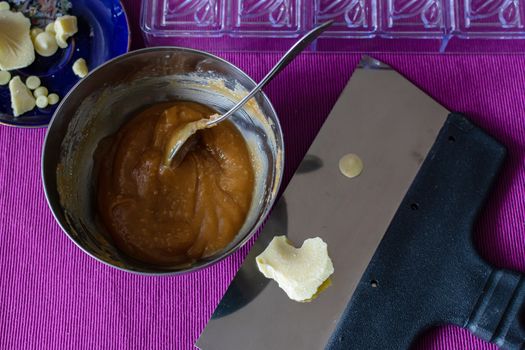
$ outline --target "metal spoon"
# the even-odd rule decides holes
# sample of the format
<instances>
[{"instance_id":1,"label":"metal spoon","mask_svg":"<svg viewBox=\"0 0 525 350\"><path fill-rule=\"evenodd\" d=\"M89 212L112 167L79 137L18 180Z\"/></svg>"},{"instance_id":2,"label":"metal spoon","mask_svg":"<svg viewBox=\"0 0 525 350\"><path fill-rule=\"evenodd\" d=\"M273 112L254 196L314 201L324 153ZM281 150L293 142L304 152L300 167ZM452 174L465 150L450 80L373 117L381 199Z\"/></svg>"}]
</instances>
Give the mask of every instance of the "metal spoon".
<instances>
[{"instance_id":1,"label":"metal spoon","mask_svg":"<svg viewBox=\"0 0 525 350\"><path fill-rule=\"evenodd\" d=\"M264 87L315 39L333 23L333 21L328 21L313 29L304 36L293 45L277 63L272 69L254 88L254 89L225 114L208 119L204 119L189 123L184 127L171 136L170 140L167 145L165 154L164 165L168 166L173 163L176 167L182 161L191 147L195 138L191 138L197 131L215 126L232 115L241 108L256 94Z\"/></svg>"}]
</instances>

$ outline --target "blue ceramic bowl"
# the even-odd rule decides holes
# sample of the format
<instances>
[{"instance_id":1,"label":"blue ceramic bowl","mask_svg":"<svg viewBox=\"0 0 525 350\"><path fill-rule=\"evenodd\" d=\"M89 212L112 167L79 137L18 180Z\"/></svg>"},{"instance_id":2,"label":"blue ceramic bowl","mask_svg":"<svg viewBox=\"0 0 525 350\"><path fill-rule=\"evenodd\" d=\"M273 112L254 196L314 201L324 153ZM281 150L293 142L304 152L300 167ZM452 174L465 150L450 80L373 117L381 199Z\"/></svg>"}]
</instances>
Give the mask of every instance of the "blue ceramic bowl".
<instances>
[{"instance_id":1,"label":"blue ceramic bowl","mask_svg":"<svg viewBox=\"0 0 525 350\"><path fill-rule=\"evenodd\" d=\"M50 57L44 57L37 55L35 61L31 66L21 70L11 71L12 76L19 75L24 82L27 76L34 75L40 77L43 86L47 87L50 93L57 93L62 99L79 80L72 70L73 63L79 58L85 58L88 64L89 69L92 70L106 61L129 51L130 39L130 32L127 17L123 6L119 0L71 0L71 7L69 14L77 16L79 31L73 38L69 39L69 46L65 49L59 49L56 54ZM9 89L5 86L0 86L0 124L21 127L43 127L47 126L58 104L44 109L37 108L18 117L13 117L11 106ZM32 22L35 23L38 19L32 17ZM25 1L30 4L33 1Z\"/></svg>"}]
</instances>

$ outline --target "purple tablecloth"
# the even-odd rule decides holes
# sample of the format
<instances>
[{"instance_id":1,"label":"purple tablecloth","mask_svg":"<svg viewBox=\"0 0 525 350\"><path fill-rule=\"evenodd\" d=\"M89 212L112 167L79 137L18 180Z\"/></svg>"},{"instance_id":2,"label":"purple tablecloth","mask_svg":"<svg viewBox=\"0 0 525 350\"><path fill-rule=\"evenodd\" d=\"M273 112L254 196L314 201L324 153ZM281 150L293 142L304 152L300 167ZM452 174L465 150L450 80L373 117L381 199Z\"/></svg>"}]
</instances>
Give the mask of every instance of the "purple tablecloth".
<instances>
[{"instance_id":1,"label":"purple tablecloth","mask_svg":"<svg viewBox=\"0 0 525 350\"><path fill-rule=\"evenodd\" d=\"M2 126L0 130L0 349L191 349L252 243L224 261L203 271L178 277L144 277L121 272L99 263L85 255L61 232L46 205L40 178L40 159L45 130L16 129ZM389 63L448 108L465 113L508 147L508 160L477 226L474 239L481 255L496 266L525 271L525 56L477 56L383 55L378 57ZM358 60L358 55L330 54L307 54L300 57L266 89L282 121L286 145L286 184L347 81ZM464 330L453 326L444 326L424 333L415 346L419 349L496 349L491 345L480 341ZM229 54L221 55L240 67L256 79L260 79L279 57L273 54ZM138 18L138 1L128 0L129 14L136 34Z\"/></svg>"}]
</instances>

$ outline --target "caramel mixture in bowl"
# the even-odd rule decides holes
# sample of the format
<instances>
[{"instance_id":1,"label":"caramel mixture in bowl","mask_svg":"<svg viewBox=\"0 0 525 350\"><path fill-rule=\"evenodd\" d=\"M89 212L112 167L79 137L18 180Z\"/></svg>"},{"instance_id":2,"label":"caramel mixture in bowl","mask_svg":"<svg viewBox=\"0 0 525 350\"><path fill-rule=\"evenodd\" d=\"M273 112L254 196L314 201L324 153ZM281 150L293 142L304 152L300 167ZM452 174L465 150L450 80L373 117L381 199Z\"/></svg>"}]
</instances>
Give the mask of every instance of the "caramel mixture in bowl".
<instances>
[{"instance_id":1,"label":"caramel mixture in bowl","mask_svg":"<svg viewBox=\"0 0 525 350\"><path fill-rule=\"evenodd\" d=\"M117 246L128 255L141 261L161 265L169 265L189 263L211 255L225 247L232 241L244 223L251 204L254 187L254 171L248 147L243 137L231 122L226 121L212 128L199 131L197 141L179 166L164 167L163 160L166 146L171 136L186 124L212 115L216 112L198 103L181 101L154 105L139 113L122 127L116 134L100 143L95 159L99 166L97 197L99 215Z\"/></svg>"}]
</instances>

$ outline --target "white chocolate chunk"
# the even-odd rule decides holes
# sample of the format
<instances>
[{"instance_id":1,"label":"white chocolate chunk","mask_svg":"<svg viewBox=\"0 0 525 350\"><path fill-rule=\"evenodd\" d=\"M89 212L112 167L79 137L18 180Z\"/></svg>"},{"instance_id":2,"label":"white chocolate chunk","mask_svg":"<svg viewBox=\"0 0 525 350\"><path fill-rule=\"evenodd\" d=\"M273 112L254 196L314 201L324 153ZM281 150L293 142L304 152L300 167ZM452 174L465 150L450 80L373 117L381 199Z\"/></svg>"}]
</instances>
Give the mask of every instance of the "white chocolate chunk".
<instances>
[{"instance_id":1,"label":"white chocolate chunk","mask_svg":"<svg viewBox=\"0 0 525 350\"><path fill-rule=\"evenodd\" d=\"M77 22L77 18L74 16L65 15L67 16L58 17L54 23L54 30L56 34L55 37L57 43L59 47L63 48L67 48L68 44L67 43L67 39L77 33L78 29Z\"/></svg>"},{"instance_id":2,"label":"white chocolate chunk","mask_svg":"<svg viewBox=\"0 0 525 350\"><path fill-rule=\"evenodd\" d=\"M35 90L33 94L34 94L35 98L38 98L40 96L48 96L48 89L42 85Z\"/></svg>"},{"instance_id":3,"label":"white chocolate chunk","mask_svg":"<svg viewBox=\"0 0 525 350\"><path fill-rule=\"evenodd\" d=\"M40 28L38 27L33 27L30 31L30 35L32 40L34 45L34 41L37 35L43 32L44 31Z\"/></svg>"},{"instance_id":4,"label":"white chocolate chunk","mask_svg":"<svg viewBox=\"0 0 525 350\"><path fill-rule=\"evenodd\" d=\"M307 301L313 297L334 271L333 265L327 250L327 244L319 237L305 240L301 248L294 248L288 241L285 236L275 236L263 253L256 257L256 262L259 269L265 277L273 279L278 283L279 287L284 290L290 299L302 302Z\"/></svg>"},{"instance_id":5,"label":"white chocolate chunk","mask_svg":"<svg viewBox=\"0 0 525 350\"><path fill-rule=\"evenodd\" d=\"M50 23L45 27L45 31L49 33L54 36L55 36L56 32L55 34L55 30L54 28L55 24L56 23L52 22Z\"/></svg>"},{"instance_id":6,"label":"white chocolate chunk","mask_svg":"<svg viewBox=\"0 0 525 350\"><path fill-rule=\"evenodd\" d=\"M78 58L74 63L72 67L74 74L81 78L83 78L87 75L89 71L85 59L81 58Z\"/></svg>"},{"instance_id":7,"label":"white chocolate chunk","mask_svg":"<svg viewBox=\"0 0 525 350\"><path fill-rule=\"evenodd\" d=\"M63 49L67 48L68 46L67 39L64 38L60 36L56 35L55 36L55 40L58 46L59 47Z\"/></svg>"},{"instance_id":8,"label":"white chocolate chunk","mask_svg":"<svg viewBox=\"0 0 525 350\"><path fill-rule=\"evenodd\" d=\"M51 56L57 52L58 46L56 41L54 37L48 32L42 32L37 35L34 41L34 46L37 53L42 56L47 57Z\"/></svg>"},{"instance_id":9,"label":"white chocolate chunk","mask_svg":"<svg viewBox=\"0 0 525 350\"><path fill-rule=\"evenodd\" d=\"M26 80L26 85L30 90L34 90L38 88L41 84L41 79L36 76L29 76Z\"/></svg>"},{"instance_id":10,"label":"white chocolate chunk","mask_svg":"<svg viewBox=\"0 0 525 350\"><path fill-rule=\"evenodd\" d=\"M8 84L11 79L11 74L7 71L0 71L0 86Z\"/></svg>"},{"instance_id":11,"label":"white chocolate chunk","mask_svg":"<svg viewBox=\"0 0 525 350\"><path fill-rule=\"evenodd\" d=\"M58 103L60 99L58 95L54 93L48 95L48 102L50 105L54 105Z\"/></svg>"},{"instance_id":12,"label":"white chocolate chunk","mask_svg":"<svg viewBox=\"0 0 525 350\"><path fill-rule=\"evenodd\" d=\"M10 6L8 2L4 1L0 1L0 11L10 10Z\"/></svg>"},{"instance_id":13,"label":"white chocolate chunk","mask_svg":"<svg viewBox=\"0 0 525 350\"><path fill-rule=\"evenodd\" d=\"M339 168L342 174L349 178L354 178L361 174L363 167L363 163L359 156L355 154L350 153L345 155L340 159L339 164Z\"/></svg>"},{"instance_id":14,"label":"white chocolate chunk","mask_svg":"<svg viewBox=\"0 0 525 350\"><path fill-rule=\"evenodd\" d=\"M47 96L40 96L36 98L36 105L37 107L42 109L47 107L49 103L48 98Z\"/></svg>"},{"instance_id":15,"label":"white chocolate chunk","mask_svg":"<svg viewBox=\"0 0 525 350\"><path fill-rule=\"evenodd\" d=\"M9 11L0 11L0 70L11 70L24 68L33 63L35 56L33 44L29 33L30 29L30 21L21 13L17 13Z\"/></svg>"},{"instance_id":16,"label":"white chocolate chunk","mask_svg":"<svg viewBox=\"0 0 525 350\"><path fill-rule=\"evenodd\" d=\"M76 16L65 15L57 18L54 23L54 30L56 34L60 34L61 35L65 34L69 37L77 33L78 29L77 24L77 20Z\"/></svg>"},{"instance_id":17,"label":"white chocolate chunk","mask_svg":"<svg viewBox=\"0 0 525 350\"><path fill-rule=\"evenodd\" d=\"M9 83L9 88L11 96L11 106L13 110L15 117L19 116L26 112L31 111L35 106L35 99L31 92L18 76L15 76Z\"/></svg>"}]
</instances>

